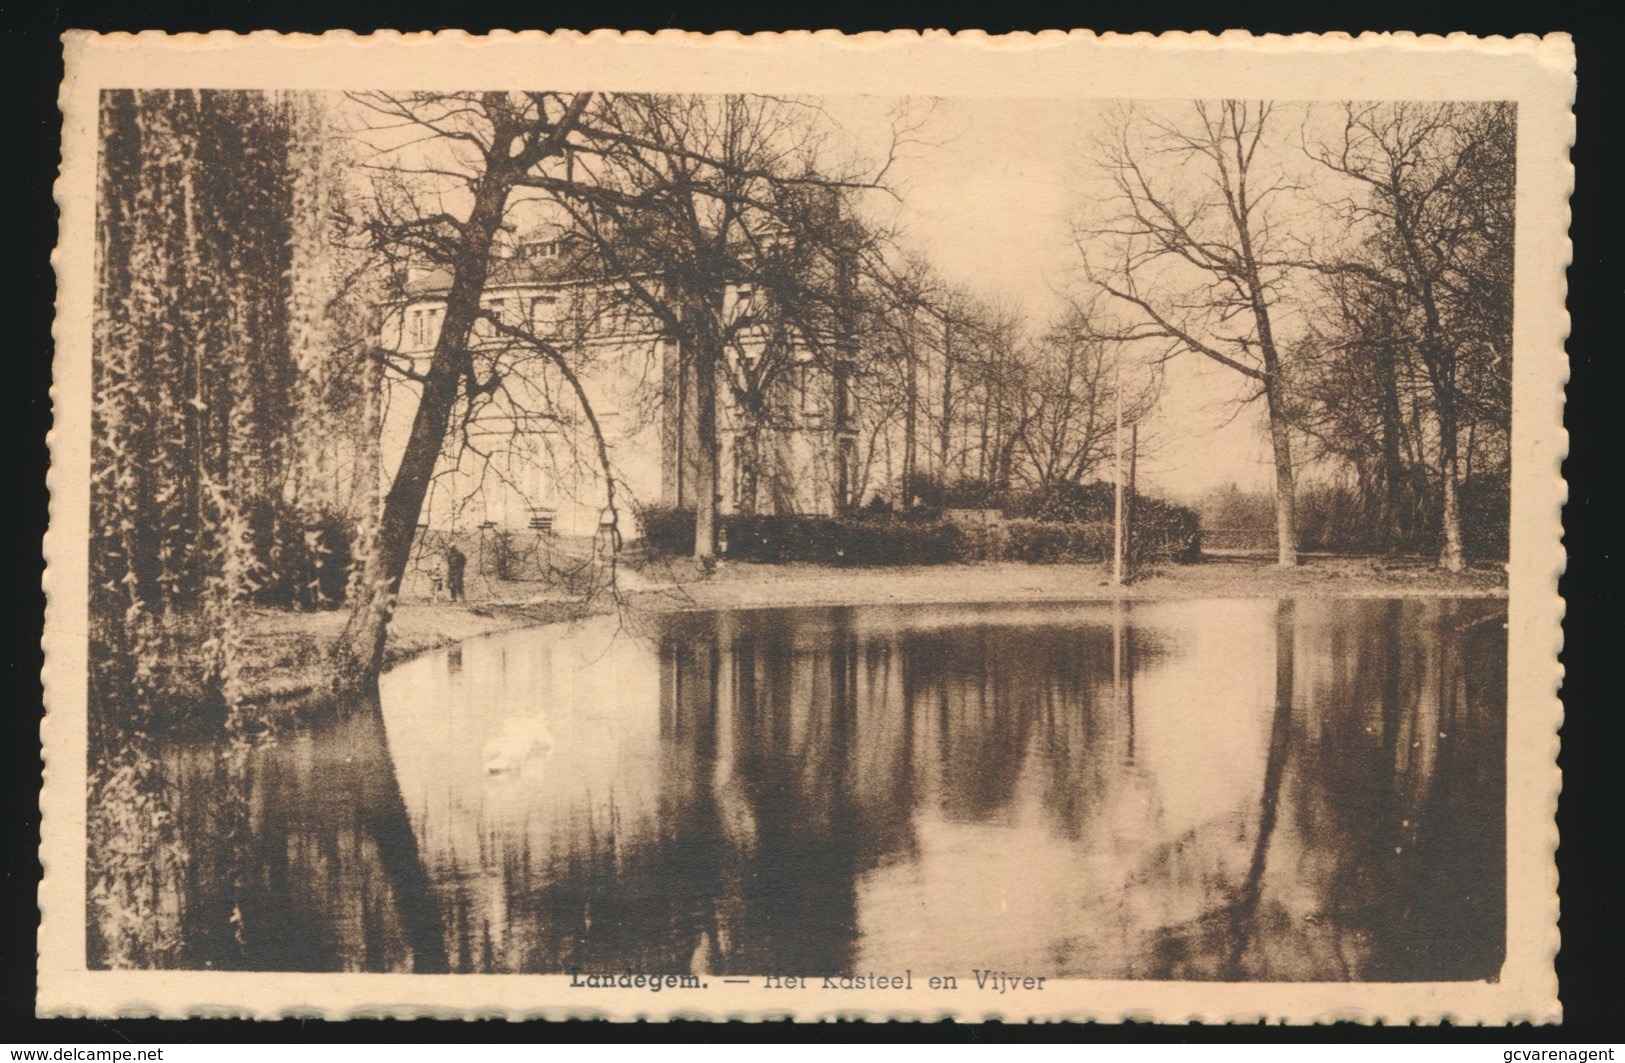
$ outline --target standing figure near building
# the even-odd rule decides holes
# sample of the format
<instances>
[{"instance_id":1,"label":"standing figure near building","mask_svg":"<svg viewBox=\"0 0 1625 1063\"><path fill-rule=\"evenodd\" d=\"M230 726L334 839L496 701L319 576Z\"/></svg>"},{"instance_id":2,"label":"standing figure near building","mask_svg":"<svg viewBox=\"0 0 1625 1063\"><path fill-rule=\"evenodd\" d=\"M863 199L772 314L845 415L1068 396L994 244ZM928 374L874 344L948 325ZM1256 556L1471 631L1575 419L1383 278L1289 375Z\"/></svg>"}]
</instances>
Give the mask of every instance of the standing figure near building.
<instances>
[{"instance_id":1,"label":"standing figure near building","mask_svg":"<svg viewBox=\"0 0 1625 1063\"><path fill-rule=\"evenodd\" d=\"M424 571L428 579L430 601L438 603L441 599L445 589L446 569L446 559L444 555L438 552L431 555Z\"/></svg>"},{"instance_id":2,"label":"standing figure near building","mask_svg":"<svg viewBox=\"0 0 1625 1063\"><path fill-rule=\"evenodd\" d=\"M446 563L447 585L451 601L464 600L464 580L467 558L456 546L448 546L445 557Z\"/></svg>"}]
</instances>

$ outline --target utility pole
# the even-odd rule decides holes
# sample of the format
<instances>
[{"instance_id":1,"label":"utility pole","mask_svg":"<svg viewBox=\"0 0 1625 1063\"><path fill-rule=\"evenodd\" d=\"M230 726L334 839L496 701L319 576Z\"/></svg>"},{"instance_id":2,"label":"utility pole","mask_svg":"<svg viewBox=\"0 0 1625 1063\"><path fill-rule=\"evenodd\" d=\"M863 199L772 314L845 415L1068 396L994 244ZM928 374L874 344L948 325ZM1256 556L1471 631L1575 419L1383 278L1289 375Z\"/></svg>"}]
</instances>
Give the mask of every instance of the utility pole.
<instances>
[{"instance_id":1,"label":"utility pole","mask_svg":"<svg viewBox=\"0 0 1625 1063\"><path fill-rule=\"evenodd\" d=\"M904 447L900 493L898 509L905 512L911 508L916 475L916 453L918 386L915 345L914 318L915 310L911 304L905 324L903 347L905 380Z\"/></svg>"},{"instance_id":2,"label":"utility pole","mask_svg":"<svg viewBox=\"0 0 1625 1063\"><path fill-rule=\"evenodd\" d=\"M1136 518L1138 435L1138 421L1134 420L1130 424L1127 488L1125 493L1124 510L1124 550L1129 577L1133 578L1133 536Z\"/></svg>"},{"instance_id":3,"label":"utility pole","mask_svg":"<svg viewBox=\"0 0 1625 1063\"><path fill-rule=\"evenodd\" d=\"M953 360L952 351L952 318L945 312L943 318L943 357L941 414L938 447L938 477L940 486L946 487L948 480L948 469L951 441L952 395Z\"/></svg>"}]
</instances>

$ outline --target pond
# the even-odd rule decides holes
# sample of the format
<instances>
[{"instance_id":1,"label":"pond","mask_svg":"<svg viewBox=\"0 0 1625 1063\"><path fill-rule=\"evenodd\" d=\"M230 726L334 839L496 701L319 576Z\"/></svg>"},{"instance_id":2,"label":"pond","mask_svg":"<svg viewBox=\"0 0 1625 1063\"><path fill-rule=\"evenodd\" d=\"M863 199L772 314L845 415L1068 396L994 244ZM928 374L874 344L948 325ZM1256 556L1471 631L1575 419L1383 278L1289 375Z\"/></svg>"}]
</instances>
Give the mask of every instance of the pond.
<instances>
[{"instance_id":1,"label":"pond","mask_svg":"<svg viewBox=\"0 0 1625 1063\"><path fill-rule=\"evenodd\" d=\"M141 880L92 875L91 962L268 970L517 972L632 971L737 975L1000 969L1078 978L1266 980L1469 980L1497 978L1504 954L1505 604L1504 600L1320 598L996 606L803 608L664 615L631 628L612 617L479 639L405 663L384 676L378 699L330 705L258 742L174 741L140 751L103 798L164 810L103 847L143 859Z\"/></svg>"}]
</instances>

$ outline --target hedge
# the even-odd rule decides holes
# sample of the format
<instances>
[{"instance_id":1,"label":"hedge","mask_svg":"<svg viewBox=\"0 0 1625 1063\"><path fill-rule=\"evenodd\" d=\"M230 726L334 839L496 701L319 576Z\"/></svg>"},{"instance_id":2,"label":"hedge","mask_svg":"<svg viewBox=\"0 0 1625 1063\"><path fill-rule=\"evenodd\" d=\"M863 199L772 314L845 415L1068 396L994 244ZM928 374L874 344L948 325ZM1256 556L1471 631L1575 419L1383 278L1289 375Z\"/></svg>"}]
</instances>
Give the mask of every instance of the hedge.
<instances>
[{"instance_id":1,"label":"hedge","mask_svg":"<svg viewBox=\"0 0 1625 1063\"><path fill-rule=\"evenodd\" d=\"M962 558L960 529L945 521L905 521L894 518L823 517L792 515L724 516L725 555L732 559L769 563L800 561L842 565L903 565L953 562ZM692 551L696 518L692 510L648 509L642 515L645 544L653 554L679 555Z\"/></svg>"},{"instance_id":2,"label":"hedge","mask_svg":"<svg viewBox=\"0 0 1625 1063\"><path fill-rule=\"evenodd\" d=\"M1201 554L1200 519L1195 510L1136 492L1130 492L1126 500L1131 507L1132 551L1136 562L1195 561ZM1101 547L1102 556L1109 556L1112 547L1111 526L1115 516L1116 492L1113 484L1104 481L1085 484L1060 483L1039 488L1013 501L1006 511L1007 516L1042 523L1104 527L1106 536Z\"/></svg>"},{"instance_id":3,"label":"hedge","mask_svg":"<svg viewBox=\"0 0 1625 1063\"><path fill-rule=\"evenodd\" d=\"M903 519L895 516L825 517L791 515L724 516L725 557L765 563L802 562L862 566L912 565L978 561L1018 561L1032 563L1100 562L1110 558L1114 538L1111 523L1018 519L997 522L984 528L963 527L944 520ZM1142 523L1133 543L1136 561L1192 560L1200 552L1194 512L1144 499L1142 505ZM645 544L653 554L682 555L693 550L694 515L692 510L649 509L642 516Z\"/></svg>"},{"instance_id":4,"label":"hedge","mask_svg":"<svg viewBox=\"0 0 1625 1063\"><path fill-rule=\"evenodd\" d=\"M1004 522L993 534L1002 540L996 554L1000 559L1033 563L1085 562L1103 560L1110 556L1114 535L1110 525L1017 519Z\"/></svg>"},{"instance_id":5,"label":"hedge","mask_svg":"<svg viewBox=\"0 0 1625 1063\"><path fill-rule=\"evenodd\" d=\"M695 535L695 512L691 509L668 507L644 507L638 515L645 544L650 552L665 555L679 555L692 552Z\"/></svg>"}]
</instances>

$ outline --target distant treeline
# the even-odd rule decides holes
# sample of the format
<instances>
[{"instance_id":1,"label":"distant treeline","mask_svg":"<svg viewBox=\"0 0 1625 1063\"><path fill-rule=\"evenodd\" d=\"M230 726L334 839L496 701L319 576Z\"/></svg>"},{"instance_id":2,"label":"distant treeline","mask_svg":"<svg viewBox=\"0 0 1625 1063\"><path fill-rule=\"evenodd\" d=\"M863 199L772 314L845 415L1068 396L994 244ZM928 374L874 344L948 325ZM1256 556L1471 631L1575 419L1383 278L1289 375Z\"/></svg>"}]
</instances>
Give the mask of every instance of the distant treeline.
<instances>
[{"instance_id":1,"label":"distant treeline","mask_svg":"<svg viewBox=\"0 0 1625 1063\"><path fill-rule=\"evenodd\" d=\"M1419 505L1408 512L1397 534L1373 515L1379 504L1364 495L1357 485L1317 483L1300 488L1296 500L1301 549L1316 552L1431 556L1439 551L1442 538L1435 509ZM1205 493L1196 503L1204 545L1216 549L1272 550L1275 542L1275 512L1273 495L1267 491L1245 491L1234 484ZM1461 484L1462 532L1465 551L1470 559L1488 562L1508 557L1509 485L1505 472L1472 476Z\"/></svg>"}]
</instances>

